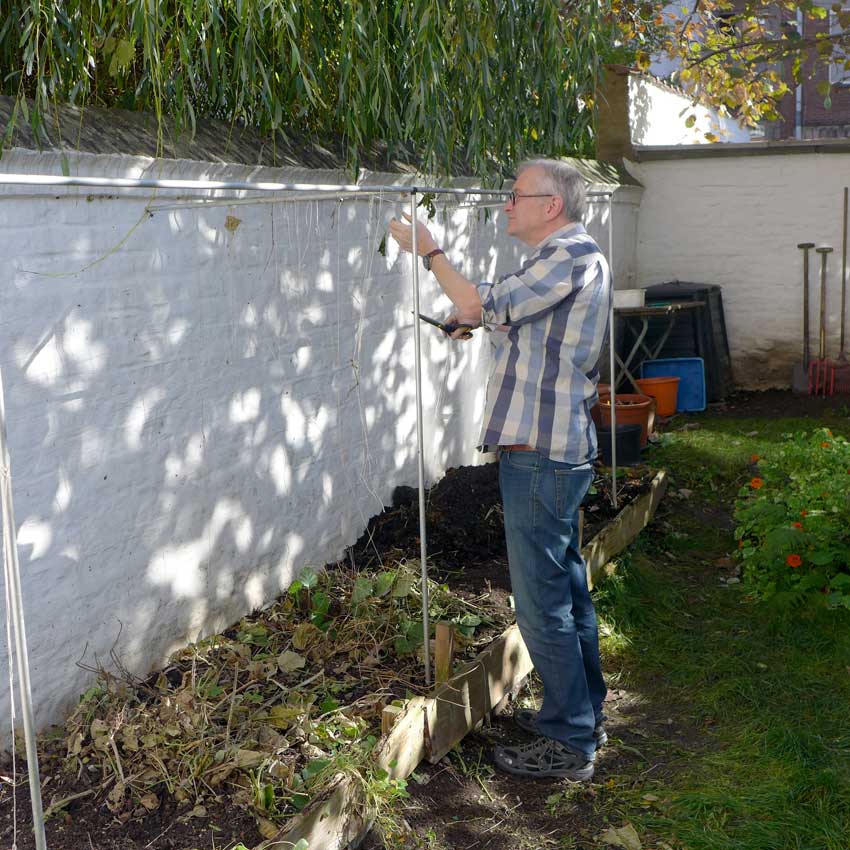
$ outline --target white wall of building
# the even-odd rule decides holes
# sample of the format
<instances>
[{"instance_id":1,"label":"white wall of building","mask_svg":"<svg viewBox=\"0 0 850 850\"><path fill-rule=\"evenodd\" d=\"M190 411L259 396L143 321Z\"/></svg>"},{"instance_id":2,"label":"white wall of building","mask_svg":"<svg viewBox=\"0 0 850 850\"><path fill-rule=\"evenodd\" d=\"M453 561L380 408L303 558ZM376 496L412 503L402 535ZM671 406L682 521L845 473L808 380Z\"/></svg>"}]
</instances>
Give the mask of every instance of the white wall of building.
<instances>
[{"instance_id":1,"label":"white wall of building","mask_svg":"<svg viewBox=\"0 0 850 850\"><path fill-rule=\"evenodd\" d=\"M633 145L638 146L693 144L708 144L704 134L711 133L722 142L745 142L750 140L750 132L728 116L722 116L715 110L692 102L691 98L649 77L631 73L629 77L629 119ZM691 127L686 126L686 122L691 115L696 119Z\"/></svg>"},{"instance_id":2,"label":"white wall of building","mask_svg":"<svg viewBox=\"0 0 850 850\"><path fill-rule=\"evenodd\" d=\"M837 356L840 320L842 187L850 173L850 153L806 153L798 151L784 154L705 157L675 157L642 162L629 167L644 186L638 225L638 278L642 287L675 279L721 284L736 385L749 389L788 386L793 363L801 359L803 338L802 256L796 244L809 241L836 249L829 257L827 284L827 347L832 356ZM816 347L818 336L819 258L813 254L810 286L812 342Z\"/></svg>"},{"instance_id":3,"label":"white wall of building","mask_svg":"<svg viewBox=\"0 0 850 850\"><path fill-rule=\"evenodd\" d=\"M390 219L408 206L394 200L245 200L204 204L173 192L5 187L0 202L0 248L6 271L0 291L0 366L3 372L22 578L37 724L59 721L92 679L76 662L110 664L110 650L136 675L157 667L175 649L223 628L252 610L270 603L305 565L320 566L342 556L399 485L416 483L416 433L410 261L388 241L386 258L377 251ZM475 463L489 344L482 332L469 344L450 343L423 326L425 467L432 482L453 465ZM503 217L458 207L437 214L433 229L450 257L470 278L488 278L516 267L526 250L502 237ZM69 159L73 174L344 183L345 174L79 154ZM637 189L628 189L615 206L617 275L634 283ZM0 163L3 172L62 173L58 156L7 150ZM440 316L450 305L429 275L422 273L422 310ZM589 228L607 248L607 204L595 203L589 209ZM0 685L0 718L9 718L7 690ZM398 182L398 175L369 175L369 182Z\"/></svg>"}]
</instances>

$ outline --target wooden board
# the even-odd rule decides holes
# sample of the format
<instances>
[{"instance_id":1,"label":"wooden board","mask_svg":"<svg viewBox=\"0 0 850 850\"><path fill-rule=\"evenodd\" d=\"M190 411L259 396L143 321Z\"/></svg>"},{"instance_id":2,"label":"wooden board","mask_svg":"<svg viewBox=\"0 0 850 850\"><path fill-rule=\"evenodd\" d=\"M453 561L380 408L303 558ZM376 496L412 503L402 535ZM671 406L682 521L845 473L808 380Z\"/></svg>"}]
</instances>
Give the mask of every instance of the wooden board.
<instances>
[{"instance_id":1,"label":"wooden board","mask_svg":"<svg viewBox=\"0 0 850 850\"><path fill-rule=\"evenodd\" d=\"M371 826L371 820L366 812L365 797L362 786L359 782L349 777L343 777L329 797L293 819L271 840L259 846L277 850L292 850L301 839L307 840L310 850L341 850L358 841Z\"/></svg>"},{"instance_id":2,"label":"wooden board","mask_svg":"<svg viewBox=\"0 0 850 850\"><path fill-rule=\"evenodd\" d=\"M581 550L586 562L589 587L593 588L600 579L614 571L610 561L631 543L652 519L666 490L667 482L667 474L662 469L652 480L649 491L624 508L611 523L607 526Z\"/></svg>"},{"instance_id":3,"label":"wooden board","mask_svg":"<svg viewBox=\"0 0 850 850\"><path fill-rule=\"evenodd\" d=\"M375 762L394 778L407 778L425 757L434 763L442 757L504 699L534 668L517 626L513 624L471 662L428 696L411 699L378 749ZM365 797L361 784L355 779L343 777L330 797L297 816L272 840L261 845L276 850L291 850L300 839L306 839L310 850L341 850L360 841L371 826L372 817L365 809ZM613 522L581 550L587 564L589 584L612 571L611 560L629 544L651 520L666 489L667 475L662 471L655 476L647 493L623 509Z\"/></svg>"},{"instance_id":4,"label":"wooden board","mask_svg":"<svg viewBox=\"0 0 850 850\"><path fill-rule=\"evenodd\" d=\"M481 720L500 703L504 696L534 668L517 626L512 625L473 661L463 668L446 683L438 688L427 705L426 721L428 732L426 746L429 762L436 763Z\"/></svg>"}]
</instances>

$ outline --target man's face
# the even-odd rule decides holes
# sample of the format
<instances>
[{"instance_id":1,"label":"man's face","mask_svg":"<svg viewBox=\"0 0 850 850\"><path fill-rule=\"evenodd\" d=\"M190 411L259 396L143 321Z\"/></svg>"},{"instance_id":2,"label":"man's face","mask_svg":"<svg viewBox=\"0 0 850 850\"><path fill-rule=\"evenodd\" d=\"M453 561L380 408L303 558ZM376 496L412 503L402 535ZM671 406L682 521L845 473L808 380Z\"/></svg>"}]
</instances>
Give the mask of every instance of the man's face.
<instances>
[{"instance_id":1,"label":"man's face","mask_svg":"<svg viewBox=\"0 0 850 850\"><path fill-rule=\"evenodd\" d=\"M529 167L520 174L514 185L513 190L517 197L515 203L509 198L504 208L508 220L507 233L532 246L540 242L551 228L552 216L546 211L550 211L554 195L546 194L541 197L528 197L535 195L543 195L547 190L545 176L539 167Z\"/></svg>"}]
</instances>

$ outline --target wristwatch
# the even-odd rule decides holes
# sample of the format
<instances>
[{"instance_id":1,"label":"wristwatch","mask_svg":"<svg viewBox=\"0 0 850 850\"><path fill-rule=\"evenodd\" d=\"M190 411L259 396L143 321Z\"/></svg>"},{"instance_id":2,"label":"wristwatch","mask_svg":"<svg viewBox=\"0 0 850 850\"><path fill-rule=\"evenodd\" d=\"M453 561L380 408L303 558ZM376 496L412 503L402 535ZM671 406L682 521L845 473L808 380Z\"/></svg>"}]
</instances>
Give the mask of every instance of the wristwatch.
<instances>
[{"instance_id":1,"label":"wristwatch","mask_svg":"<svg viewBox=\"0 0 850 850\"><path fill-rule=\"evenodd\" d=\"M431 271L432 263L432 258L438 255L446 253L442 249L437 248L422 257L423 265L426 271Z\"/></svg>"}]
</instances>

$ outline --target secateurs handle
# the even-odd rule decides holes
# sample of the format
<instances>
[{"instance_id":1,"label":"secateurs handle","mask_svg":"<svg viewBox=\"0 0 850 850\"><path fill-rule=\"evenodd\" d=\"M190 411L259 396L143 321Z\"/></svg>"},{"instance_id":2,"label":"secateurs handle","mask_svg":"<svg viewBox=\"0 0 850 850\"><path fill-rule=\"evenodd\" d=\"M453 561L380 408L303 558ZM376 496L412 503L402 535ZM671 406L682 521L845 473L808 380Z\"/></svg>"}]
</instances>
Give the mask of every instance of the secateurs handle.
<instances>
[{"instance_id":1,"label":"secateurs handle","mask_svg":"<svg viewBox=\"0 0 850 850\"><path fill-rule=\"evenodd\" d=\"M468 339L472 338L472 334L473 326L461 323L445 323L419 313L419 318L427 323L432 325L438 328L448 335L452 334L459 329L464 331L459 339Z\"/></svg>"}]
</instances>

